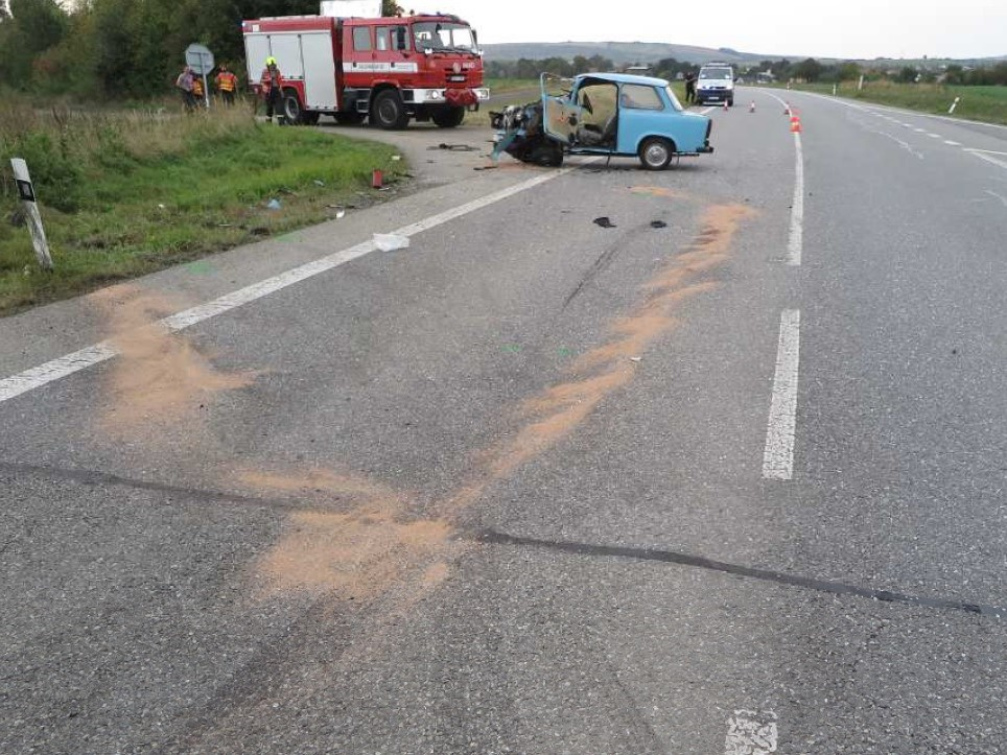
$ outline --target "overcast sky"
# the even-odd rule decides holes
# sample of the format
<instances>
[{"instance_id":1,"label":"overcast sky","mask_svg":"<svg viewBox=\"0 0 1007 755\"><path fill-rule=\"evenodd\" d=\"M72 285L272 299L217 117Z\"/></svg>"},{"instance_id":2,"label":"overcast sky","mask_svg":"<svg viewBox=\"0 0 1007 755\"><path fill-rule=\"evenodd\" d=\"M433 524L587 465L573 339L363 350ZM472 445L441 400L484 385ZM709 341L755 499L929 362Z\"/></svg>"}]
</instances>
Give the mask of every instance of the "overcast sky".
<instances>
[{"instance_id":1,"label":"overcast sky","mask_svg":"<svg viewBox=\"0 0 1007 755\"><path fill-rule=\"evenodd\" d=\"M398 0L408 10L455 13L476 26L482 43L588 41L642 41L729 48L758 54L842 58L907 57L942 57L965 58L1007 55L1007 0L872 0L703 0L691 3L684 0L618 0L609 3L588 0Z\"/></svg>"}]
</instances>

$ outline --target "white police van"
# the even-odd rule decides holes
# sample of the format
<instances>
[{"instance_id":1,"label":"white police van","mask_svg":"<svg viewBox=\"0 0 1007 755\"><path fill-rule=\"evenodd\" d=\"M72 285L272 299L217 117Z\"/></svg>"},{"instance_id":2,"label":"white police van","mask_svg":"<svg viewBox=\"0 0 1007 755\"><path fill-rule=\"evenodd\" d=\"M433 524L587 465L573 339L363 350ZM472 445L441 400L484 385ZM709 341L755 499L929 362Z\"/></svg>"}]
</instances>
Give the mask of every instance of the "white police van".
<instances>
[{"instance_id":1,"label":"white police van","mask_svg":"<svg viewBox=\"0 0 1007 755\"><path fill-rule=\"evenodd\" d=\"M711 62L703 65L700 69L696 84L696 104L703 104L711 102L726 102L728 106L734 106L734 88L735 76L733 68L730 64L722 62Z\"/></svg>"}]
</instances>

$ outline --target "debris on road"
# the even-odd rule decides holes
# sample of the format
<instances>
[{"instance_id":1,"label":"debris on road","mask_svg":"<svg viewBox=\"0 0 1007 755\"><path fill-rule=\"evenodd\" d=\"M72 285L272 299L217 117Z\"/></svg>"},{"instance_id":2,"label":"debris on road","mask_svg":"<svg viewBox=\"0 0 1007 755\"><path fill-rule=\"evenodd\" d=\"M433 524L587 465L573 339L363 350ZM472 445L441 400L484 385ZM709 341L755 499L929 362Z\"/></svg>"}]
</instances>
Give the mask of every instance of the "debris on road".
<instances>
[{"instance_id":1,"label":"debris on road","mask_svg":"<svg viewBox=\"0 0 1007 755\"><path fill-rule=\"evenodd\" d=\"M597 225L603 228L614 228L618 227L611 222L610 218L606 216L595 218L593 222Z\"/></svg>"},{"instance_id":2,"label":"debris on road","mask_svg":"<svg viewBox=\"0 0 1007 755\"><path fill-rule=\"evenodd\" d=\"M428 147L428 150L438 150L461 151L467 152L472 151L477 151L479 148L465 144L455 144L441 143L435 147Z\"/></svg>"},{"instance_id":3,"label":"debris on road","mask_svg":"<svg viewBox=\"0 0 1007 755\"><path fill-rule=\"evenodd\" d=\"M281 210L281 204L279 200L274 198L269 201L266 206L268 210Z\"/></svg>"},{"instance_id":4,"label":"debris on road","mask_svg":"<svg viewBox=\"0 0 1007 755\"><path fill-rule=\"evenodd\" d=\"M668 224L663 221L659 220L655 220L650 223L651 228L657 229L666 228Z\"/></svg>"},{"instance_id":5,"label":"debris on road","mask_svg":"<svg viewBox=\"0 0 1007 755\"><path fill-rule=\"evenodd\" d=\"M408 248L410 241L408 237L394 234L382 234L374 233L373 240L377 249L384 252L388 252Z\"/></svg>"}]
</instances>

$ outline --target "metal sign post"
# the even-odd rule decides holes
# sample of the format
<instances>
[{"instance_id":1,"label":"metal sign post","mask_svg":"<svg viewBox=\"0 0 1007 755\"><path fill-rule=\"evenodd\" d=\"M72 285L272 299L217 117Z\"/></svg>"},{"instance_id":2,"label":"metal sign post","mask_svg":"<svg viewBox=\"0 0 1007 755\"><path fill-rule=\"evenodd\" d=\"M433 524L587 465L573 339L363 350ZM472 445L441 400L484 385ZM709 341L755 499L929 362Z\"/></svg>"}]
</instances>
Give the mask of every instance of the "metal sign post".
<instances>
[{"instance_id":1,"label":"metal sign post","mask_svg":"<svg viewBox=\"0 0 1007 755\"><path fill-rule=\"evenodd\" d=\"M205 46L198 44L192 44L185 50L186 63L194 72L202 77L205 105L208 109L210 106L209 87L208 86L207 75L211 73L215 65L215 61L213 53Z\"/></svg>"},{"instance_id":2,"label":"metal sign post","mask_svg":"<svg viewBox=\"0 0 1007 755\"><path fill-rule=\"evenodd\" d=\"M53 265L39 210L37 206L34 190L26 163L22 158L12 158L11 163L16 183L21 200L32 239L33 246L40 266L46 270L53 270Z\"/></svg>"}]
</instances>

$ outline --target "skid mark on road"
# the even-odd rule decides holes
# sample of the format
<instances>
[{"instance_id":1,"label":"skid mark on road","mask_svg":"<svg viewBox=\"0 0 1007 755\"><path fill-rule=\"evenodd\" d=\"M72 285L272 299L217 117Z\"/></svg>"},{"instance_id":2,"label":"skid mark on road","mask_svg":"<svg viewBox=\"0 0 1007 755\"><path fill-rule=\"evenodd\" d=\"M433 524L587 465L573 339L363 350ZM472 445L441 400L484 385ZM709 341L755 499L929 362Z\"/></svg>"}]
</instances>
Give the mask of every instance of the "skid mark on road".
<instances>
[{"instance_id":1,"label":"skid mark on road","mask_svg":"<svg viewBox=\"0 0 1007 755\"><path fill-rule=\"evenodd\" d=\"M601 545L576 542L543 540L488 530L477 534L478 542L496 545L535 548L586 557L636 560L679 565L840 596L852 596L887 603L946 610L998 619L1007 616L1007 607L968 602L954 598L940 598L917 596L885 590L879 590L770 570L723 562L695 555L653 548Z\"/></svg>"}]
</instances>

